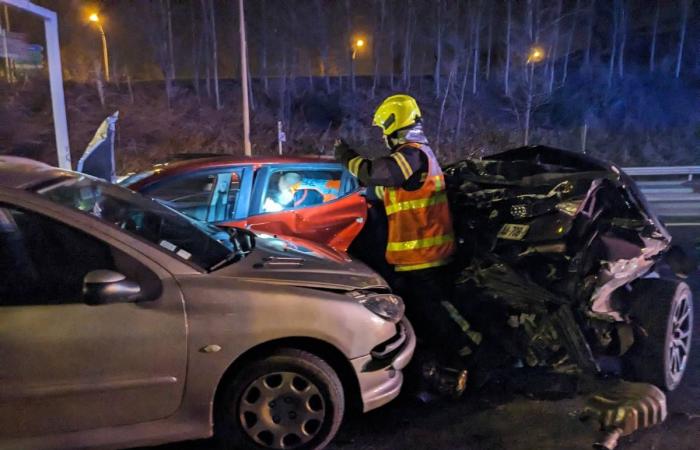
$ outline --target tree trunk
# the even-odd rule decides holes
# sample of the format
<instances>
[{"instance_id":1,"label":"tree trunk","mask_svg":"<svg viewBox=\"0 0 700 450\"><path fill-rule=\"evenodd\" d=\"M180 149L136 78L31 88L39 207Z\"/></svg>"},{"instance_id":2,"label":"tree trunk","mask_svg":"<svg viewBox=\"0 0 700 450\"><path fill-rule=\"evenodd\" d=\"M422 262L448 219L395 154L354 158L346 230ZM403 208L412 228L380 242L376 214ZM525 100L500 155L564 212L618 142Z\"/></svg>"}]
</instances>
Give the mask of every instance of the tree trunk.
<instances>
[{"instance_id":1,"label":"tree trunk","mask_svg":"<svg viewBox=\"0 0 700 450\"><path fill-rule=\"evenodd\" d=\"M269 85L268 62L268 15L266 14L267 8L266 0L261 0L261 18L260 18L262 27L261 38L261 71L260 75L262 79L265 95L269 97Z\"/></svg>"},{"instance_id":2,"label":"tree trunk","mask_svg":"<svg viewBox=\"0 0 700 450\"><path fill-rule=\"evenodd\" d=\"M129 71L127 67L125 70L125 76L130 100L130 104L134 104L135 102L132 83L132 79Z\"/></svg>"},{"instance_id":3,"label":"tree trunk","mask_svg":"<svg viewBox=\"0 0 700 450\"><path fill-rule=\"evenodd\" d=\"M389 56L390 66L390 89L393 91L395 88L395 81L396 59L396 47L395 43L396 27L396 15L391 14L390 19L390 27L389 42L390 52Z\"/></svg>"},{"instance_id":4,"label":"tree trunk","mask_svg":"<svg viewBox=\"0 0 700 450\"><path fill-rule=\"evenodd\" d=\"M409 0L404 41L405 44L403 58L403 84L406 90L410 90L411 82L411 71L412 51L413 47L412 43L414 16L415 13L413 4L413 0Z\"/></svg>"},{"instance_id":5,"label":"tree trunk","mask_svg":"<svg viewBox=\"0 0 700 450\"><path fill-rule=\"evenodd\" d=\"M205 85L207 97L211 98L212 93L211 88L211 52L210 37L209 16L208 8L206 0L200 0L202 16L202 35L203 51L205 66Z\"/></svg>"},{"instance_id":6,"label":"tree trunk","mask_svg":"<svg viewBox=\"0 0 700 450\"><path fill-rule=\"evenodd\" d=\"M687 21L689 13L690 4L691 0L682 0L682 10L680 34L675 72L675 78L679 78L681 69L684 44L687 26Z\"/></svg>"},{"instance_id":7,"label":"tree trunk","mask_svg":"<svg viewBox=\"0 0 700 450\"><path fill-rule=\"evenodd\" d=\"M533 91L534 69L534 64L529 64L527 70L528 68L528 90L527 94L526 103L525 116L523 145L525 146L529 145L530 137L530 126L533 104L533 99L534 95Z\"/></svg>"},{"instance_id":8,"label":"tree trunk","mask_svg":"<svg viewBox=\"0 0 700 450\"><path fill-rule=\"evenodd\" d=\"M174 80L176 71L175 71L174 48L173 42L172 23L172 11L171 4L170 0L166 0L167 12L167 25L168 41L169 63L169 67L171 80Z\"/></svg>"},{"instance_id":9,"label":"tree trunk","mask_svg":"<svg viewBox=\"0 0 700 450\"><path fill-rule=\"evenodd\" d=\"M436 99L439 98L441 90L441 74L440 72L442 60L442 0L436 0L437 15L436 26L435 58L434 77L434 94Z\"/></svg>"},{"instance_id":10,"label":"tree trunk","mask_svg":"<svg viewBox=\"0 0 700 450\"><path fill-rule=\"evenodd\" d=\"M349 60L351 90L354 94L356 90L355 67L356 50L352 34L353 27L352 20L352 11L350 3L350 0L345 0L346 31L346 37L344 46L352 45L348 48Z\"/></svg>"},{"instance_id":11,"label":"tree trunk","mask_svg":"<svg viewBox=\"0 0 700 450\"><path fill-rule=\"evenodd\" d=\"M200 100L200 43L197 38L196 15L196 10L193 1L190 5L190 12L191 18L190 22L191 28L192 61L192 75L193 85L197 99Z\"/></svg>"},{"instance_id":12,"label":"tree trunk","mask_svg":"<svg viewBox=\"0 0 700 450\"><path fill-rule=\"evenodd\" d=\"M560 30L560 24L562 17L563 0L558 0L556 17L554 18L555 22L555 28L553 42L550 53L547 58L549 65L548 93L551 94L553 91L554 83L555 69L558 53Z\"/></svg>"},{"instance_id":13,"label":"tree trunk","mask_svg":"<svg viewBox=\"0 0 700 450\"><path fill-rule=\"evenodd\" d=\"M321 41L320 50L321 68L320 66L321 75L324 79L326 93L330 93L331 89L330 78L328 72L328 59L329 51L327 31L328 29L326 21L326 17L323 12L324 11L321 0L316 0L316 4L318 23L320 30L320 37Z\"/></svg>"},{"instance_id":14,"label":"tree trunk","mask_svg":"<svg viewBox=\"0 0 700 450\"><path fill-rule=\"evenodd\" d=\"M587 32L587 42L586 49L584 55L584 65L586 68L590 68L591 54L592 43L593 37L593 31L595 12L595 4L596 0L590 0L588 15Z\"/></svg>"},{"instance_id":15,"label":"tree trunk","mask_svg":"<svg viewBox=\"0 0 700 450\"><path fill-rule=\"evenodd\" d=\"M472 94L476 94L477 90L477 78L479 69L480 45L480 31L481 23L482 7L483 5L481 0L479 0L478 5L478 11L476 17L476 21L474 29L474 42L473 53L472 86Z\"/></svg>"},{"instance_id":16,"label":"tree trunk","mask_svg":"<svg viewBox=\"0 0 700 450\"><path fill-rule=\"evenodd\" d=\"M568 66L574 38L576 31L577 25L580 6L580 0L576 0L574 14L572 19L572 23L568 38L562 73L562 84L565 83L568 75Z\"/></svg>"},{"instance_id":17,"label":"tree trunk","mask_svg":"<svg viewBox=\"0 0 700 450\"><path fill-rule=\"evenodd\" d=\"M493 8L495 7L492 3L489 7L488 24L487 60L486 63L486 79L489 80L490 78L491 67L492 51L492 44L493 22Z\"/></svg>"},{"instance_id":18,"label":"tree trunk","mask_svg":"<svg viewBox=\"0 0 700 450\"><path fill-rule=\"evenodd\" d=\"M465 49L462 53L465 57L464 71L460 91L457 124L455 136L455 142L456 146L460 142L463 113L463 107L465 98L466 88L469 76L469 69L471 65L471 58L473 54L471 50L472 46L474 23L474 19L471 19L469 27L465 34L464 43L465 41ZM465 50L469 49L469 51Z\"/></svg>"},{"instance_id":19,"label":"tree trunk","mask_svg":"<svg viewBox=\"0 0 700 450\"><path fill-rule=\"evenodd\" d=\"M614 66L616 58L617 42L618 31L619 23L618 8L619 4L619 0L614 0L613 17L613 25L611 37L611 53L609 61L608 77L607 84L609 89L612 84L614 70Z\"/></svg>"},{"instance_id":20,"label":"tree trunk","mask_svg":"<svg viewBox=\"0 0 700 450\"><path fill-rule=\"evenodd\" d=\"M627 34L627 12L625 3L625 0L620 0L620 30L621 38L620 47L618 55L618 74L620 78L624 78L624 56Z\"/></svg>"},{"instance_id":21,"label":"tree trunk","mask_svg":"<svg viewBox=\"0 0 700 450\"><path fill-rule=\"evenodd\" d=\"M504 89L505 95L510 95L509 76L510 72L511 52L511 40L512 18L512 0L507 0L507 16L506 39L506 58L504 70Z\"/></svg>"},{"instance_id":22,"label":"tree trunk","mask_svg":"<svg viewBox=\"0 0 700 450\"><path fill-rule=\"evenodd\" d=\"M660 6L661 0L657 0L654 19L652 29L652 39L650 49L649 66L649 70L652 74L655 70L655 56L657 40L658 25L660 12Z\"/></svg>"},{"instance_id":23,"label":"tree trunk","mask_svg":"<svg viewBox=\"0 0 700 450\"><path fill-rule=\"evenodd\" d=\"M385 0L379 0L380 6L380 12L379 27L375 32L375 36L373 44L374 67L373 76L373 82L371 90L371 98L375 98L376 89L380 80L380 75L379 64L381 57L380 46L385 44L384 43L385 5Z\"/></svg>"},{"instance_id":24,"label":"tree trunk","mask_svg":"<svg viewBox=\"0 0 700 450\"><path fill-rule=\"evenodd\" d=\"M444 95L442 100L441 105L438 123L437 132L436 149L439 153L441 144L441 134L444 115L446 103L447 98L457 70L457 60L455 60L452 65L449 75Z\"/></svg>"},{"instance_id":25,"label":"tree trunk","mask_svg":"<svg viewBox=\"0 0 700 450\"><path fill-rule=\"evenodd\" d=\"M216 18L213 0L208 0L209 7L210 21L209 19L211 41L212 45L212 59L214 87L216 109L220 110L222 107L220 99L218 69L218 61L217 38L215 19Z\"/></svg>"}]
</instances>

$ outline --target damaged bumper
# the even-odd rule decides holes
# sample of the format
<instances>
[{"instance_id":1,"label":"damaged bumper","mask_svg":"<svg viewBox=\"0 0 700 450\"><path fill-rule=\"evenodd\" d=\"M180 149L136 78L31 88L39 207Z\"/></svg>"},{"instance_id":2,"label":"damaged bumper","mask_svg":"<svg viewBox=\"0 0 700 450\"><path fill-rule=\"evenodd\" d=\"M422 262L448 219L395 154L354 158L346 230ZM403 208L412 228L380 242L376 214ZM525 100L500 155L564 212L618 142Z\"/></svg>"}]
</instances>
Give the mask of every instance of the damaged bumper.
<instances>
[{"instance_id":1,"label":"damaged bumper","mask_svg":"<svg viewBox=\"0 0 700 450\"><path fill-rule=\"evenodd\" d=\"M363 413L379 407L389 402L398 396L403 382L403 375L402 370L410 361L416 346L416 336L410 323L405 317L397 325L397 334L386 342L375 347L369 355L356 358L350 361L357 375L363 406Z\"/></svg>"}]
</instances>

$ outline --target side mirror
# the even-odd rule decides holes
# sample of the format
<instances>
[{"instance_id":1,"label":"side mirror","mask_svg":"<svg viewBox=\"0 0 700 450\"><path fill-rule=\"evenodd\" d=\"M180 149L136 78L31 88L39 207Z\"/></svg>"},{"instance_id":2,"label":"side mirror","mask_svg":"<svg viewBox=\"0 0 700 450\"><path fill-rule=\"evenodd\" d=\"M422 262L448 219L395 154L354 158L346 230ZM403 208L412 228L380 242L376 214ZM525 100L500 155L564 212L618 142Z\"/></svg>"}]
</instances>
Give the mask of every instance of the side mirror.
<instances>
[{"instance_id":1,"label":"side mirror","mask_svg":"<svg viewBox=\"0 0 700 450\"><path fill-rule=\"evenodd\" d=\"M89 272L84 278L83 283L83 297L86 304L91 305L100 305L105 304L133 302L139 300L141 292L140 286L135 282L127 280L123 274L109 270L97 270Z\"/></svg>"}]
</instances>

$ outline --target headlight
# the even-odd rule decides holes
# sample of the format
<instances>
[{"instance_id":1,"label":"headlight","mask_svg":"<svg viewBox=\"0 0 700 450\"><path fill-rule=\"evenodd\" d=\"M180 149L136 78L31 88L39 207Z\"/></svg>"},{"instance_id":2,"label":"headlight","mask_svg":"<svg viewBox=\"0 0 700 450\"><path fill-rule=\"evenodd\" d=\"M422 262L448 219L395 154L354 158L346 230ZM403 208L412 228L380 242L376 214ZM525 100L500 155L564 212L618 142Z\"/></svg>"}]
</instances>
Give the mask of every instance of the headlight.
<instances>
[{"instance_id":1,"label":"headlight","mask_svg":"<svg viewBox=\"0 0 700 450\"><path fill-rule=\"evenodd\" d=\"M403 317L405 309L403 301L400 297L393 294L385 293L374 293L363 291L355 291L349 294L358 300L364 306L373 313L384 319L393 322L397 322Z\"/></svg>"}]
</instances>

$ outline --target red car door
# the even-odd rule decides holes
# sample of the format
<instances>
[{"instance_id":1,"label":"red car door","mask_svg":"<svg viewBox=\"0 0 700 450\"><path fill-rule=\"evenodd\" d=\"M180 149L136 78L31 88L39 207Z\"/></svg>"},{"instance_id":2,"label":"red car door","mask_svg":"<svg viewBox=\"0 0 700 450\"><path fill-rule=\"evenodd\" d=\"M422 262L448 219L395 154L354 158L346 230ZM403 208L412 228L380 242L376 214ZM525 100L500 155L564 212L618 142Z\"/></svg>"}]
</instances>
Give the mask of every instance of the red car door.
<instances>
[{"instance_id":1,"label":"red car door","mask_svg":"<svg viewBox=\"0 0 700 450\"><path fill-rule=\"evenodd\" d=\"M337 250L346 251L364 225L367 215L367 206L366 201L353 177L338 164L332 163L309 163L305 164L283 164L264 167L258 170L250 201L249 216L244 220L222 223L216 225L244 227L257 232L296 237L328 245ZM320 185L332 186L312 204L303 204L292 202L280 204L280 178L289 173L294 173L300 181L301 186L310 190L316 189Z\"/></svg>"}]
</instances>

